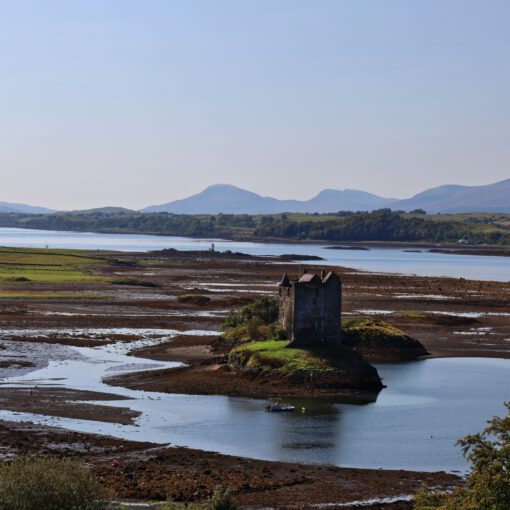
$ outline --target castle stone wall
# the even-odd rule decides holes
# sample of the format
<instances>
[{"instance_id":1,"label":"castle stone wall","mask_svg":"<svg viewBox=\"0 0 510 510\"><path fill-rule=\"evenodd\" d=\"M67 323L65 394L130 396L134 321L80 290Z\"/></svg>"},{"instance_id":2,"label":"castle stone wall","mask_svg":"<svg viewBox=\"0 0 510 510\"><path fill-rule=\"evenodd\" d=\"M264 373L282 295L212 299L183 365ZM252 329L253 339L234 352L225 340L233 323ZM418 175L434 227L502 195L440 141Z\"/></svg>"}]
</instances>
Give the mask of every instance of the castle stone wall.
<instances>
[{"instance_id":1,"label":"castle stone wall","mask_svg":"<svg viewBox=\"0 0 510 510\"><path fill-rule=\"evenodd\" d=\"M288 277L281 282L279 289L279 319L280 323L295 346L304 346L322 343L336 344L340 342L341 298L341 280L332 272L323 277L316 275L305 275L299 280L290 281Z\"/></svg>"}]
</instances>

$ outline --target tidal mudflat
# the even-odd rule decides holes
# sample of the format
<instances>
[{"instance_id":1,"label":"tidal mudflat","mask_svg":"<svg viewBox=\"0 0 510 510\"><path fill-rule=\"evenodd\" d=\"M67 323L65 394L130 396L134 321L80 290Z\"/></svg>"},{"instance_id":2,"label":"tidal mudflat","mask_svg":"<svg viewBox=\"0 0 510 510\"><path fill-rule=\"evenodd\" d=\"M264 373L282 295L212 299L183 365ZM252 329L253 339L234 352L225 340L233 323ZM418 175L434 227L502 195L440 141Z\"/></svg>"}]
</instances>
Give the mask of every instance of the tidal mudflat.
<instances>
[{"instance_id":1,"label":"tidal mudflat","mask_svg":"<svg viewBox=\"0 0 510 510\"><path fill-rule=\"evenodd\" d=\"M299 484L304 503L325 504L380 498L402 497L403 501L391 504L405 508L405 499L425 480L432 485L448 486L457 480L454 475L388 470L362 470L330 466L338 462L327 453L341 449L339 430L353 418L347 411L335 426L332 413L316 412L310 403L299 428L289 421L280 420L281 446L289 433L288 456L277 457L279 449L261 445L258 461L237 454L226 428L221 441L207 433L207 418L222 416L222 406L229 406L241 416L267 421L268 415L255 411L259 401L234 398L248 395L250 381L237 380L231 386L218 370L222 356L210 350L227 312L249 302L256 296L274 292L283 271L296 272L296 264L275 264L263 258L205 253L55 253L45 251L0 281L1 365L5 456L28 451L49 451L84 456L91 461L102 477L117 488L120 496L138 499L171 497L182 500L200 499L218 482L232 486L243 504L293 506L294 487ZM343 311L349 316L364 315L379 316L422 342L434 357L510 358L510 289L506 283L365 273L336 268L344 283ZM202 434L197 431L194 449L164 446L162 436L140 440L146 415L134 402L138 391L176 395L171 412L174 421L193 413L187 395L210 395L222 404L209 412L204 407ZM415 400L403 394L398 403L427 411L427 394ZM326 451L320 461L329 466L312 466L288 462L294 460L317 462L308 452ZM94 358L97 371L64 373L84 362ZM124 469L111 468L112 453L104 451L109 441ZM399 377L399 368L383 367L388 384ZM172 421L172 445L184 444L178 441L178 426ZM251 395L260 399L271 394L269 387ZM147 400L146 405L155 409L165 400ZM208 297L198 301L181 298L190 294ZM41 440L27 442L28 430ZM254 432L253 445L266 439ZM234 455L211 454L209 449ZM119 431L133 430L129 438ZM478 416L481 424L491 416ZM59 266L67 268L55 277ZM321 435L321 423L329 423ZM334 406L353 406L341 401ZM310 428L305 420L320 426ZM268 458L286 461L269 463ZM424 375L417 364L416 374ZM360 457L371 458L365 451ZM475 371L483 370L483 362Z\"/></svg>"}]
</instances>

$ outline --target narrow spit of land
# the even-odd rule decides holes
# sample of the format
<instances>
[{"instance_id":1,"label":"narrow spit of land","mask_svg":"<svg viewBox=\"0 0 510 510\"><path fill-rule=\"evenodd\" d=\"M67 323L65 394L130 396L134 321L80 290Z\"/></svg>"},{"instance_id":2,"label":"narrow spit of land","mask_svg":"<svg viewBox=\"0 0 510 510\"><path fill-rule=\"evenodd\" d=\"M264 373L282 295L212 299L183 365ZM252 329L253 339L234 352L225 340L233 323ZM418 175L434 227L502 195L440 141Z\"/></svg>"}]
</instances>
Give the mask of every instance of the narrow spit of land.
<instances>
[{"instance_id":1,"label":"narrow spit of land","mask_svg":"<svg viewBox=\"0 0 510 510\"><path fill-rule=\"evenodd\" d=\"M0 252L0 320L3 327L0 342L0 378L20 374L46 365L71 346L90 346L124 342L132 351L143 329L220 331L225 314L259 296L273 294L282 273L296 274L297 265L238 255L169 252L149 254L58 252L8 249ZM181 448L169 448L35 426L1 423L3 454L46 453L83 456L106 482L116 488L119 497L138 499L171 498L182 501L202 500L217 484L230 485L242 505L295 507L410 494L424 481L434 486L447 486L456 481L453 475L353 469L258 461ZM421 341L433 356L482 356L510 358L510 286L505 283L367 273L336 267L344 286L343 311L346 317L366 315L382 318ZM232 387L215 370L218 361L209 348L215 337L184 335L137 350L136 355L158 360L186 361L190 368L127 375L115 380L115 384L150 390L190 393L250 394L249 385ZM63 394L61 389L47 387L34 397L3 387L0 408L41 413L41 398L48 415L126 423L137 418L117 407L94 408L95 395ZM253 387L253 396L268 396L272 392L266 387L263 395ZM111 466L112 455L120 460L118 470ZM410 504L402 502L387 508L407 508ZM189 299L190 294L208 299ZM298 486L301 501L295 501Z\"/></svg>"}]
</instances>

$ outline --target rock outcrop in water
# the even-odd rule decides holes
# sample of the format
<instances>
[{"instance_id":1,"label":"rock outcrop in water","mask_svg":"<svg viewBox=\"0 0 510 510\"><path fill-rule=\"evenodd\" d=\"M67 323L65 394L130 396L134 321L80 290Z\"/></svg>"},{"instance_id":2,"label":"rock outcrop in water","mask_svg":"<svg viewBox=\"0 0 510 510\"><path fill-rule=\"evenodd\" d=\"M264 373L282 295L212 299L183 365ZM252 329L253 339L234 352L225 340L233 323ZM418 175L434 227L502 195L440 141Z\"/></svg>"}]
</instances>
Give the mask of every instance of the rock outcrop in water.
<instances>
[{"instance_id":1,"label":"rock outcrop in water","mask_svg":"<svg viewBox=\"0 0 510 510\"><path fill-rule=\"evenodd\" d=\"M383 321L379 321L366 317L364 318L347 320L343 323L342 332L342 340L344 345L351 348L358 353L371 362L398 362L415 360L421 357L429 354L423 345L417 340L412 338L396 327Z\"/></svg>"}]
</instances>

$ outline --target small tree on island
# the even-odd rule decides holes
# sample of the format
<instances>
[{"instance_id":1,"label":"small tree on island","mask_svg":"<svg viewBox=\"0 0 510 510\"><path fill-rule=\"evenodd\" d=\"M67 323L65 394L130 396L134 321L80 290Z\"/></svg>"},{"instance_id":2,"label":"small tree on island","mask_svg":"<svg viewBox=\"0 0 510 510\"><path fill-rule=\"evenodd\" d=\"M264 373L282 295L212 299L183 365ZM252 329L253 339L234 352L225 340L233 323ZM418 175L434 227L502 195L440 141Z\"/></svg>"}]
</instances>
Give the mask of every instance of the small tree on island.
<instances>
[{"instance_id":1,"label":"small tree on island","mask_svg":"<svg viewBox=\"0 0 510 510\"><path fill-rule=\"evenodd\" d=\"M467 477L465 486L457 489L451 493L442 493L432 492L424 487L416 496L414 500L414 510L510 510L510 401L505 404L507 411L507 417L495 417L490 420L487 427L481 432L473 435L469 435L458 442L462 449L464 456L471 464L471 471Z\"/></svg>"},{"instance_id":2,"label":"small tree on island","mask_svg":"<svg viewBox=\"0 0 510 510\"><path fill-rule=\"evenodd\" d=\"M243 307L239 310L231 310L222 327L226 330L240 326L247 323L249 321L254 321L258 323L268 325L274 323L278 318L278 301L274 298L263 297L255 300L251 303Z\"/></svg>"}]
</instances>

